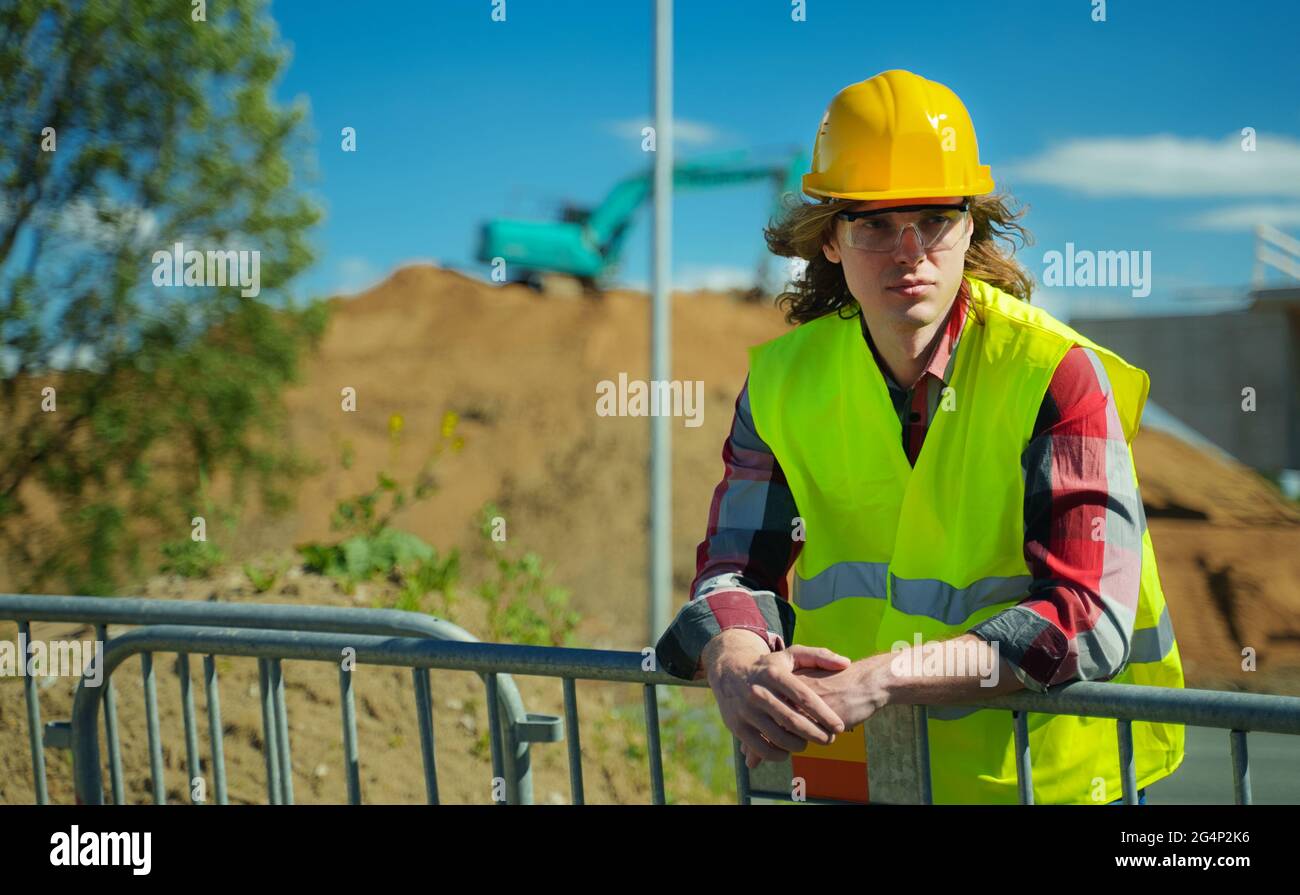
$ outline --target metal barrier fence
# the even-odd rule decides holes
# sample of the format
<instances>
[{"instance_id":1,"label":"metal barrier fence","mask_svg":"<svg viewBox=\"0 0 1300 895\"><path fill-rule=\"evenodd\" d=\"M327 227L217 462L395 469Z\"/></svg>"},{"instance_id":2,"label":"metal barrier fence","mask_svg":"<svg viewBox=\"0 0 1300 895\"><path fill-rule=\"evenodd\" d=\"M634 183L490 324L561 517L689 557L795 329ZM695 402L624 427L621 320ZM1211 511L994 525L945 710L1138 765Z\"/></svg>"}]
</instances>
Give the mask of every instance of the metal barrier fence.
<instances>
[{"instance_id":1,"label":"metal barrier fence","mask_svg":"<svg viewBox=\"0 0 1300 895\"><path fill-rule=\"evenodd\" d=\"M643 656L638 653L327 634L158 626L138 629L112 641L104 655L106 675L131 654L167 650L250 657L337 662L344 648L353 648L358 663L429 669L473 670L485 675L521 674L562 678L563 682L571 790L574 804L583 803L582 768L575 688L576 680L620 681L642 685L652 799L655 804L665 803L656 685L707 686L703 681L685 682L661 672L642 671ZM972 705L1012 711L1015 722L1020 801L1032 804L1027 716L1032 711L1116 719L1125 803L1137 802L1130 724L1137 720L1189 724L1230 730L1236 802L1251 803L1246 731L1300 734L1300 698L1082 682L1063 686L1051 694L1015 693ZM867 723L873 759L873 789L881 802L930 803L926 710L920 706L889 706ZM99 688L81 687L74 706L73 739L78 797L89 803L102 797L95 722ZM754 796L791 800L788 777L770 792L754 786L733 738L739 802L747 805ZM344 740L349 741L350 714L344 700ZM780 779L780 765L765 763L763 767Z\"/></svg>"},{"instance_id":2,"label":"metal barrier fence","mask_svg":"<svg viewBox=\"0 0 1300 895\"><path fill-rule=\"evenodd\" d=\"M516 754L509 738L512 726L498 724L501 683L514 673L562 679L572 800L584 803L576 680L626 682L642 685L652 800L657 805L665 802L657 697L658 685L707 687L704 681L683 681L661 672L644 672L642 653L379 636L352 628L348 619L339 616L328 623L339 627L313 632L255 622L256 628L156 625L133 630L106 643L101 672L108 681L113 670L131 655L151 656L156 650L206 654L205 671L215 655L256 657L265 673L263 691L264 728L269 732L283 726L282 677L271 672L284 659L338 662L345 649L353 649L357 663L410 667L415 678L429 801L437 800L427 671L432 668L478 672L487 685L494 777L500 777L501 754ZM1249 731L1300 735L1300 698L1080 681L1043 694L1021 691L969 704L973 707L1011 711L1014 725L1020 803L1033 803L1027 714L1031 712L1115 719L1124 802L1134 804L1137 798L1131 724L1135 721L1162 722L1225 729L1230 739L1235 802L1252 803L1247 737ZM887 706L866 723L873 802L929 804L931 800L927 709L923 706ZM88 803L101 803L103 794L96 721L100 701L111 699L111 687L78 687L70 733L78 800ZM789 763L763 763L751 778L733 737L738 802L749 804L754 797L793 801ZM351 677L340 672L340 688L351 800L357 801L355 716L351 706ZM551 716L525 716L542 722L530 730L528 719L514 729L528 741L557 741L565 735ZM276 799L271 753L289 748L286 737L267 749L269 794ZM326 610L326 612L383 613L435 622L426 616L383 610ZM269 607L205 604L257 617L255 610ZM151 727L151 764L159 766L158 739ZM151 662L146 664L146 692L151 686ZM213 673L209 706L215 705L215 677ZM276 607L296 611L319 607ZM214 744L220 734L219 722L214 729ZM0 596L0 617L7 610ZM162 606L154 601L127 601ZM33 617L55 619L43 612ZM281 699L267 699L278 690ZM111 602L89 597L91 603Z\"/></svg>"},{"instance_id":3,"label":"metal barrier fence","mask_svg":"<svg viewBox=\"0 0 1300 895\"><path fill-rule=\"evenodd\" d=\"M101 597L0 594L0 619L18 621L20 634L31 649L30 622L65 622L95 625L96 639L108 643L107 625L175 624L422 637L440 640L478 642L472 635L452 623L423 614L394 610L272 604L244 604ZM558 717L527 713L512 678L503 676L487 681L492 697L488 705L493 724L492 755L494 775L506 779L506 801L525 805L533 800L529 744L556 740L560 734ZM293 803L292 772L282 670L278 659L266 659L259 663L268 794L271 804ZM43 728L35 678L25 676L24 691L37 804L49 803L44 747L71 745L68 723L55 721ZM203 658L216 802L227 802L217 671L211 654ZM152 655L145 654L142 663L154 801L165 801ZM111 679L103 685L104 718L113 801L121 805L124 795L116 707ZM199 758L197 729L187 654L180 654L179 670L189 778L198 776ZM426 788L431 799L436 799L436 778L431 771L432 731L431 720L432 700L427 671L412 669L416 698L422 708L421 735L426 764ZM501 749L496 724L504 724L506 748Z\"/></svg>"}]
</instances>

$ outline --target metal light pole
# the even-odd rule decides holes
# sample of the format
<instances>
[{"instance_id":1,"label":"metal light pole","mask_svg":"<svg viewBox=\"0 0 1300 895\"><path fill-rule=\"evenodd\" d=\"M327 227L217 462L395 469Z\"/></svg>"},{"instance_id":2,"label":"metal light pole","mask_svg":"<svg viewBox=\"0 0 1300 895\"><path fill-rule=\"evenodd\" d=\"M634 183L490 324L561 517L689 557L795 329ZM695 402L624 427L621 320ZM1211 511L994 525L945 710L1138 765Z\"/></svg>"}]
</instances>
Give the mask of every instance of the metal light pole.
<instances>
[{"instance_id":1,"label":"metal light pole","mask_svg":"<svg viewBox=\"0 0 1300 895\"><path fill-rule=\"evenodd\" d=\"M673 157L672 124L672 0L655 0L654 108L655 112L655 146L653 200L651 349L651 389L671 378L671 216ZM671 465L670 416L665 414L661 412L650 417L650 519L648 644L654 644L668 623L671 581Z\"/></svg>"}]
</instances>

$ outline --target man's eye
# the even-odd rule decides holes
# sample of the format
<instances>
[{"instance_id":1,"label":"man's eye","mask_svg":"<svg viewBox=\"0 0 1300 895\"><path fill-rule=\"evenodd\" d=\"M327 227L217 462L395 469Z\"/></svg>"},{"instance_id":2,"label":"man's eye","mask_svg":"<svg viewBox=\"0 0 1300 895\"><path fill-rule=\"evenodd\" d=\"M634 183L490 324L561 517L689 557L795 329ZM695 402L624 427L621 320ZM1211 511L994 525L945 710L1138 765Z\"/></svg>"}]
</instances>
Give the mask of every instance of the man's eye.
<instances>
[{"instance_id":1,"label":"man's eye","mask_svg":"<svg viewBox=\"0 0 1300 895\"><path fill-rule=\"evenodd\" d=\"M883 222L878 219L863 219L858 221L859 226L865 229L870 229L875 230L882 229L884 226Z\"/></svg>"}]
</instances>

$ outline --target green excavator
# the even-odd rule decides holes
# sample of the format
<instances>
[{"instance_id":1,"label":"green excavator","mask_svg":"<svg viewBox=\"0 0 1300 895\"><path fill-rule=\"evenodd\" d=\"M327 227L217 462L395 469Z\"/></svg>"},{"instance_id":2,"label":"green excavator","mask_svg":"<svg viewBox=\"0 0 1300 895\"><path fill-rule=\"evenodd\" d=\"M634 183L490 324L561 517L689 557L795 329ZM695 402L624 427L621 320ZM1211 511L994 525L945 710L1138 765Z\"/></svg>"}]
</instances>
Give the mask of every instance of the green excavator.
<instances>
[{"instance_id":1,"label":"green excavator","mask_svg":"<svg viewBox=\"0 0 1300 895\"><path fill-rule=\"evenodd\" d=\"M477 260L503 270L508 281L526 283L542 291L559 291L556 283L577 283L588 295L601 292L618 264L623 245L639 206L653 195L653 168L620 180L596 207L564 205L558 221L491 219L482 225ZM774 191L773 214L778 213L783 193L801 191L801 177L808 169L808 156L795 150L784 163L754 161L745 150L678 161L673 170L673 190L691 190L768 180ZM759 275L760 288L767 274L764 266Z\"/></svg>"}]
</instances>

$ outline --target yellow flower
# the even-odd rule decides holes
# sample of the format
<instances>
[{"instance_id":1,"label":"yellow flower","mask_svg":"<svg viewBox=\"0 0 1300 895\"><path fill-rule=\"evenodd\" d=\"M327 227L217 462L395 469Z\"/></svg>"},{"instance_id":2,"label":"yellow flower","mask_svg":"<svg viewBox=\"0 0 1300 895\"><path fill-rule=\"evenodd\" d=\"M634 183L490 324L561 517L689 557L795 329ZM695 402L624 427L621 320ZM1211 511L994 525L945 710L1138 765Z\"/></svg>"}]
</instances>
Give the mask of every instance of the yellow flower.
<instances>
[{"instance_id":1,"label":"yellow flower","mask_svg":"<svg viewBox=\"0 0 1300 895\"><path fill-rule=\"evenodd\" d=\"M441 426L441 434L444 439L448 439L452 437L455 431L458 420L457 414L452 411L447 411L443 414Z\"/></svg>"}]
</instances>

